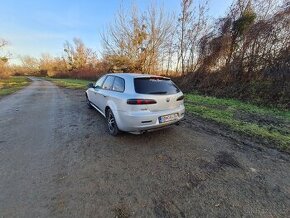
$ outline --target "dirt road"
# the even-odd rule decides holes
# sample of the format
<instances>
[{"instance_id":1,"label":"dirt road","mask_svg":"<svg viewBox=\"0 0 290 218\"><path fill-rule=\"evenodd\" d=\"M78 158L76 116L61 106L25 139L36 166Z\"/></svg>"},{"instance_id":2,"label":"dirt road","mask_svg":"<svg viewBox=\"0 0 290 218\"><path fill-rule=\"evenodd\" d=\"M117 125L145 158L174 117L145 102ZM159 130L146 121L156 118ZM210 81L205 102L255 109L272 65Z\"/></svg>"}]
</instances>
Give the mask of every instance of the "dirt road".
<instances>
[{"instance_id":1,"label":"dirt road","mask_svg":"<svg viewBox=\"0 0 290 218\"><path fill-rule=\"evenodd\" d=\"M35 79L30 86L16 94L0 99L0 217L169 217L290 217L290 156L277 151L253 145L246 145L206 130L205 125L189 117L178 126L157 132L140 135L122 134L115 138L107 133L105 121L97 111L87 109L82 91L61 89L49 82Z\"/></svg>"}]
</instances>

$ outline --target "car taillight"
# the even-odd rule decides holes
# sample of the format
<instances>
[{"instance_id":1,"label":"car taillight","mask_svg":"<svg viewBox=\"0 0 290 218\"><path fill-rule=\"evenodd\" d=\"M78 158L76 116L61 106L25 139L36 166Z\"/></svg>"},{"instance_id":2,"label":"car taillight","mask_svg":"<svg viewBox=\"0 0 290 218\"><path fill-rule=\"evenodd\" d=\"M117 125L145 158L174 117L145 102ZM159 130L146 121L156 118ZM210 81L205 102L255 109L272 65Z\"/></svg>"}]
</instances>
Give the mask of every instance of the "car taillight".
<instances>
[{"instance_id":1,"label":"car taillight","mask_svg":"<svg viewBox=\"0 0 290 218\"><path fill-rule=\"evenodd\" d=\"M136 105L152 104L156 104L157 102L155 100L151 99L128 99L127 102L127 104Z\"/></svg>"},{"instance_id":2,"label":"car taillight","mask_svg":"<svg viewBox=\"0 0 290 218\"><path fill-rule=\"evenodd\" d=\"M180 101L184 99L184 95L183 95L179 97L178 96L177 101Z\"/></svg>"}]
</instances>

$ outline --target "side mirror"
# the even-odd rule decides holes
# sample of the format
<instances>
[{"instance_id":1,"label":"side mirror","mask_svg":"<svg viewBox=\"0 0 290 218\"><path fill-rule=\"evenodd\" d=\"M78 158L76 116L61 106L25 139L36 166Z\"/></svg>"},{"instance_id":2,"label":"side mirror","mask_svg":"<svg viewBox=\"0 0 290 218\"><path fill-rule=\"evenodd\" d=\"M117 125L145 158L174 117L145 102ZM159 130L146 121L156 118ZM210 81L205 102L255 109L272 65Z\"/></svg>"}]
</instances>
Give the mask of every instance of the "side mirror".
<instances>
[{"instance_id":1,"label":"side mirror","mask_svg":"<svg viewBox=\"0 0 290 218\"><path fill-rule=\"evenodd\" d=\"M94 83L89 83L88 86L88 88L95 88Z\"/></svg>"}]
</instances>

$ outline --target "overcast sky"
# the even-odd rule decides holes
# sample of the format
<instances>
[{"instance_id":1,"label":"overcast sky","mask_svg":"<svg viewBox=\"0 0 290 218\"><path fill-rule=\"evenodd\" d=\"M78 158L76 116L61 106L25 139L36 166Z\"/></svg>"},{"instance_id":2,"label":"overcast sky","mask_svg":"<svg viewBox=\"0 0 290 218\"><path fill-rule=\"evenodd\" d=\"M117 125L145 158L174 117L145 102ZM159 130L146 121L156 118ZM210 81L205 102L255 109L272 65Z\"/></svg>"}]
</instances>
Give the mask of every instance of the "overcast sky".
<instances>
[{"instance_id":1,"label":"overcast sky","mask_svg":"<svg viewBox=\"0 0 290 218\"><path fill-rule=\"evenodd\" d=\"M166 11L178 13L180 9L180 1L178 0L100 0L22 0L0 0L0 37L8 40L10 44L8 48L15 58L12 62L17 62L18 55L30 55L39 57L41 53L50 53L55 56L62 54L63 45L66 39L70 41L75 37L81 38L87 46L99 51L101 50L101 46L100 33L103 32L107 25L114 20L114 15L122 4L124 9L129 11L132 4L137 5L140 10L144 10L149 7L152 2L158 5L163 5ZM210 0L210 8L209 15L214 18L222 16L231 4L232 0Z\"/></svg>"}]
</instances>

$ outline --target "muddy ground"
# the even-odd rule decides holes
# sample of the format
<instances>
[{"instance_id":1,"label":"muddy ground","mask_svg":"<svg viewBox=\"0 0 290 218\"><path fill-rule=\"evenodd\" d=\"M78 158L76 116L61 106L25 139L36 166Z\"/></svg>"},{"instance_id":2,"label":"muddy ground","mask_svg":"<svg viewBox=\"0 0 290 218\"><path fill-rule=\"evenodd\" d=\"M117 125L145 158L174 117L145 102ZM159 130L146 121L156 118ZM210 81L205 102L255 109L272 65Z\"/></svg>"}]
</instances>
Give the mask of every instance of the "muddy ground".
<instances>
[{"instance_id":1,"label":"muddy ground","mask_svg":"<svg viewBox=\"0 0 290 218\"><path fill-rule=\"evenodd\" d=\"M117 137L110 136L107 132L104 118L97 112L86 107L83 91L62 89L46 81L36 80L28 87L16 94L0 99L0 217L173 217L290 217L290 155L263 146L248 139L234 135L229 131L189 115L179 126L143 135L133 135L124 133Z\"/></svg>"}]
</instances>

